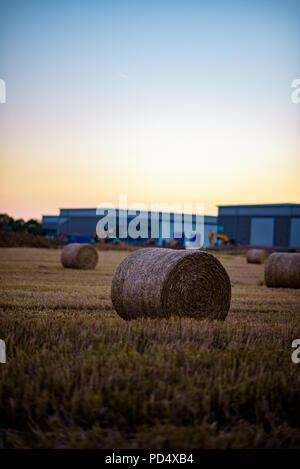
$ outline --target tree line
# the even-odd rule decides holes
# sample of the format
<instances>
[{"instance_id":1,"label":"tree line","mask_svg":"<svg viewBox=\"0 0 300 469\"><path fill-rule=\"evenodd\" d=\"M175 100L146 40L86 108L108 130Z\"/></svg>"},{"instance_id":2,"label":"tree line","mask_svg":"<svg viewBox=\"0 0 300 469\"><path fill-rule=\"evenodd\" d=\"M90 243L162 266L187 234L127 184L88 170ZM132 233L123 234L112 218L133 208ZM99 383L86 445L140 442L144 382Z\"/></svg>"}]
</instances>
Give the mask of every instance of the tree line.
<instances>
[{"instance_id":1,"label":"tree line","mask_svg":"<svg viewBox=\"0 0 300 469\"><path fill-rule=\"evenodd\" d=\"M7 214L0 214L0 230L12 231L17 232L26 232L36 234L42 234L42 225L38 220L34 219L30 219L25 222L23 218L15 219Z\"/></svg>"}]
</instances>

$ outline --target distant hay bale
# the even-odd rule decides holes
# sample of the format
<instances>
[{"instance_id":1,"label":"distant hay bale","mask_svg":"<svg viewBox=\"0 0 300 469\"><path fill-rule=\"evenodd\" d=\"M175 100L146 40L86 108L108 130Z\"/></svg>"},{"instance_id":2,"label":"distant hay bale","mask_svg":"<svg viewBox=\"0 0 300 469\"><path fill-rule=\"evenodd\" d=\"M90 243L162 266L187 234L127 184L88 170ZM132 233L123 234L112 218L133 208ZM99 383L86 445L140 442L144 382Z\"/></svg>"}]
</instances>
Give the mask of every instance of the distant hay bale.
<instances>
[{"instance_id":1,"label":"distant hay bale","mask_svg":"<svg viewBox=\"0 0 300 469\"><path fill-rule=\"evenodd\" d=\"M74 243L68 245L64 247L61 253L61 262L64 267L67 268L81 269L86 270L93 269L96 267L98 260L98 254L96 249L92 246L87 244Z\"/></svg>"},{"instance_id":2,"label":"distant hay bale","mask_svg":"<svg viewBox=\"0 0 300 469\"><path fill-rule=\"evenodd\" d=\"M265 264L265 282L268 287L297 288L300 288L300 253L272 253L268 259Z\"/></svg>"},{"instance_id":3,"label":"distant hay bale","mask_svg":"<svg viewBox=\"0 0 300 469\"><path fill-rule=\"evenodd\" d=\"M134 319L142 317L159 318L173 315L186 316L198 319L212 319L224 320L229 310L231 297L231 284L228 274L220 262L212 255L200 250L177 250L161 248L145 248L134 252L125 258L118 267L113 277L111 295L113 304L118 314L124 319Z\"/></svg>"},{"instance_id":4,"label":"distant hay bale","mask_svg":"<svg viewBox=\"0 0 300 469\"><path fill-rule=\"evenodd\" d=\"M248 263L259 264L263 264L268 256L269 254L266 250L262 249L251 249L247 251L247 261Z\"/></svg>"}]
</instances>

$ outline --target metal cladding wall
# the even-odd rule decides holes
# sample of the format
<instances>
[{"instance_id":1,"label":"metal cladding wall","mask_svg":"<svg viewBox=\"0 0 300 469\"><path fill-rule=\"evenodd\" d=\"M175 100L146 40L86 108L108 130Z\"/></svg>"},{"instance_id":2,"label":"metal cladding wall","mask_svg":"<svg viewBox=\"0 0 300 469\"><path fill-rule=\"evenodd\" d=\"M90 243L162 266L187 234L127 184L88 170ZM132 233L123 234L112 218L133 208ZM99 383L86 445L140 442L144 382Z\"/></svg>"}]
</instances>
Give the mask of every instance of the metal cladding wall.
<instances>
[{"instance_id":1,"label":"metal cladding wall","mask_svg":"<svg viewBox=\"0 0 300 469\"><path fill-rule=\"evenodd\" d=\"M85 236L91 237L95 234L96 230L96 224L100 217L93 216L89 217L84 217L77 216L73 217L69 217L67 224L67 229L69 234L79 234Z\"/></svg>"},{"instance_id":2,"label":"metal cladding wall","mask_svg":"<svg viewBox=\"0 0 300 469\"><path fill-rule=\"evenodd\" d=\"M290 240L290 245L293 246L300 246L300 217L293 217L291 220Z\"/></svg>"},{"instance_id":3,"label":"metal cladding wall","mask_svg":"<svg viewBox=\"0 0 300 469\"><path fill-rule=\"evenodd\" d=\"M237 239L237 223L238 217L233 215L227 215L229 216L223 215L219 215L218 220L218 225L221 225L223 228L223 232L227 234L228 235L230 239Z\"/></svg>"},{"instance_id":4,"label":"metal cladding wall","mask_svg":"<svg viewBox=\"0 0 300 469\"><path fill-rule=\"evenodd\" d=\"M43 233L46 234L50 234L50 233L54 235L56 234L59 217L60 216L43 216L42 219L42 225Z\"/></svg>"},{"instance_id":5,"label":"metal cladding wall","mask_svg":"<svg viewBox=\"0 0 300 469\"><path fill-rule=\"evenodd\" d=\"M274 222L274 240L273 242L275 246L289 246L290 244L290 217L286 216L281 216L279 217L275 217Z\"/></svg>"},{"instance_id":6,"label":"metal cladding wall","mask_svg":"<svg viewBox=\"0 0 300 469\"><path fill-rule=\"evenodd\" d=\"M236 221L238 237L241 241L239 242L242 244L249 244L250 242L250 238L249 240L250 235L251 225L251 218L246 216L242 216L237 218L237 223Z\"/></svg>"},{"instance_id":7,"label":"metal cladding wall","mask_svg":"<svg viewBox=\"0 0 300 469\"><path fill-rule=\"evenodd\" d=\"M103 214L97 215L96 209L61 209L59 217L44 217L46 222L48 218L57 218L56 231L56 235L77 236L84 236L92 238L96 232L97 224L102 217L108 215L108 211L104 209ZM134 214L127 213L127 228L131 221L139 214L143 219L148 218L148 239L152 237L159 243L167 242L172 239L177 238L175 230L176 224L174 224L175 220L175 216L172 212L169 219L165 213L138 212ZM208 230L217 231L217 217L213 216L204 216L204 244L209 246ZM182 218L183 227L185 223L193 230L196 228L196 215L183 217ZM152 215L159 225L158 237L156 238L151 231L151 225ZM125 215L124 211L116 209L116 223L117 237L121 236L119 233L119 215L121 218ZM145 238L138 238L135 240L127 237L127 242L144 242ZM198 218L199 223L203 224L203 218L200 222ZM170 218L170 224L168 221Z\"/></svg>"},{"instance_id":8,"label":"metal cladding wall","mask_svg":"<svg viewBox=\"0 0 300 469\"><path fill-rule=\"evenodd\" d=\"M240 244L264 244L262 243L254 243L253 240L262 240L268 237L268 241L264 245L288 247L287 246L295 247L300 246L300 220L300 204L271 204L269 205L225 206L219 206L218 224L224 227L223 232ZM264 221L270 220L270 224L266 223L269 228L272 226L273 233L269 237L263 236L263 231ZM261 230L261 234L257 230Z\"/></svg>"}]
</instances>

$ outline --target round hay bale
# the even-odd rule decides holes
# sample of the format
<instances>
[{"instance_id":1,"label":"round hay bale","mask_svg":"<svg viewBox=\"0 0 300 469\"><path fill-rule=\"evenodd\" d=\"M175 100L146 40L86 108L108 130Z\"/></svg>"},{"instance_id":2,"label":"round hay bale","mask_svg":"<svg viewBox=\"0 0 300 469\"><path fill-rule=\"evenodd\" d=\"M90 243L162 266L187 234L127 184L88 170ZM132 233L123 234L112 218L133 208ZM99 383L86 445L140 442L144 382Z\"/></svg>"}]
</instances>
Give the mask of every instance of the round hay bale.
<instances>
[{"instance_id":1,"label":"round hay bale","mask_svg":"<svg viewBox=\"0 0 300 469\"><path fill-rule=\"evenodd\" d=\"M199 319L212 319L224 320L229 310L231 297L231 284L228 274L220 262L212 255L200 250L177 250L162 248L145 248L136 251L125 258L118 267L114 275L112 282L111 298L117 313L124 319L134 319L142 317L156 318L163 317L168 317L172 315L187 316Z\"/></svg>"},{"instance_id":2,"label":"round hay bale","mask_svg":"<svg viewBox=\"0 0 300 469\"><path fill-rule=\"evenodd\" d=\"M68 268L81 269L86 270L93 269L96 267L98 260L98 254L96 249L92 246L87 244L74 243L68 245L64 247L61 253L61 262L64 268Z\"/></svg>"},{"instance_id":3,"label":"round hay bale","mask_svg":"<svg viewBox=\"0 0 300 469\"><path fill-rule=\"evenodd\" d=\"M268 287L297 288L300 288L300 253L272 253L265 263L265 282Z\"/></svg>"},{"instance_id":4,"label":"round hay bale","mask_svg":"<svg viewBox=\"0 0 300 469\"><path fill-rule=\"evenodd\" d=\"M247 261L248 263L259 264L263 264L268 256L269 255L267 251L263 249L251 249L247 251Z\"/></svg>"}]
</instances>

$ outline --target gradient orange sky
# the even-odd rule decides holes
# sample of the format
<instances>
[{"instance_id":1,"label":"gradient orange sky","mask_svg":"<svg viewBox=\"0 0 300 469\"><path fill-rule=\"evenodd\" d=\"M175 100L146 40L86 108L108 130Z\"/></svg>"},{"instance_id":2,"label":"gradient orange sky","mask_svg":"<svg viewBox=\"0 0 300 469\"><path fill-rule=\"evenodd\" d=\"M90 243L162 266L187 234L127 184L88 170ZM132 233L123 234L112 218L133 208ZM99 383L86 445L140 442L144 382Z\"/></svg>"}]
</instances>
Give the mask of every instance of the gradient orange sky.
<instances>
[{"instance_id":1,"label":"gradient orange sky","mask_svg":"<svg viewBox=\"0 0 300 469\"><path fill-rule=\"evenodd\" d=\"M171 9L169 1L153 2L97 2L21 2L12 0L3 2L0 13L4 27L1 33L0 77L6 81L7 103L0 105L0 212L27 219L31 217L41 218L42 214L57 214L60 207L95 207L105 201L117 204L119 194L127 194L129 203L204 203L206 214L216 215L218 204L300 202L300 106L291 102L291 80L300 77L300 9L296 2L263 2L246 2L228 1L224 9L224 2L173 2Z\"/></svg>"}]
</instances>

